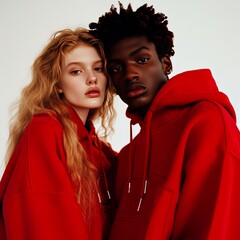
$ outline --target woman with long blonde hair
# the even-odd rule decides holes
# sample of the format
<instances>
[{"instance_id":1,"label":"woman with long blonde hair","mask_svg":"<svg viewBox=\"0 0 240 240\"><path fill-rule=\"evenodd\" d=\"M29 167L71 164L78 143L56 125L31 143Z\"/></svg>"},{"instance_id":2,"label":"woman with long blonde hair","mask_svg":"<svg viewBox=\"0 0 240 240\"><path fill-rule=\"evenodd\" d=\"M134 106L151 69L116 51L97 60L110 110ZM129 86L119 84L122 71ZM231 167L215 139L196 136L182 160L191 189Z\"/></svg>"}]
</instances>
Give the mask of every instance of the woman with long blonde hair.
<instances>
[{"instance_id":1,"label":"woman with long blonde hair","mask_svg":"<svg viewBox=\"0 0 240 240\"><path fill-rule=\"evenodd\" d=\"M1 239L36 240L48 240L107 239L111 208L111 190L116 162L116 153L106 141L107 136L111 133L115 113L113 106L113 99L114 91L106 71L106 64L104 52L101 43L86 30L80 28L75 30L65 29L57 32L53 35L48 44L34 62L32 69L32 80L28 86L24 88L10 127L9 144L6 155L7 166L0 184L0 235ZM97 118L101 118L102 136L98 136L92 123Z\"/></svg>"}]
</instances>

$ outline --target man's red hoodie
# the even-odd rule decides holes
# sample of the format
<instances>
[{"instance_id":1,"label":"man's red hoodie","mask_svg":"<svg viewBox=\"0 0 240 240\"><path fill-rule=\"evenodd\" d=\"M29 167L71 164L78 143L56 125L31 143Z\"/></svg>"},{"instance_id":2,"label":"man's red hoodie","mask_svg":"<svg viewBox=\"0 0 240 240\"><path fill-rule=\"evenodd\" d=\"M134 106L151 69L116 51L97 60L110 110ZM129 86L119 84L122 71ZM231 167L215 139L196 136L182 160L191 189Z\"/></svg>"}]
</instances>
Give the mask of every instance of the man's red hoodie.
<instances>
[{"instance_id":1,"label":"man's red hoodie","mask_svg":"<svg viewBox=\"0 0 240 240\"><path fill-rule=\"evenodd\" d=\"M120 151L118 164L119 163L116 182L116 193L118 209L111 233L110 240L140 240L144 239L153 240L178 239L187 240L234 240L240 239L240 143L240 134L236 124L236 117L233 108L225 94L219 92L211 73L208 69L185 72L174 77L167 82L158 93L143 120L126 110L132 124L140 123L141 129L139 134L126 146Z\"/></svg>"}]
</instances>

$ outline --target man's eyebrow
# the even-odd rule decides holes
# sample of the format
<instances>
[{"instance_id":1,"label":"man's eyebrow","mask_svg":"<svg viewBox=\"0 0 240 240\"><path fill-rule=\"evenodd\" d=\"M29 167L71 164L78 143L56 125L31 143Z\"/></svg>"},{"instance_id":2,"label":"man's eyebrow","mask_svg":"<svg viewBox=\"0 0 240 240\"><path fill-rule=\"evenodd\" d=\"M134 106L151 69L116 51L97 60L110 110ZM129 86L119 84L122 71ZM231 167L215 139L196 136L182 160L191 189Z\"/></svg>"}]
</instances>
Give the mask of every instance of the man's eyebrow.
<instances>
[{"instance_id":1,"label":"man's eyebrow","mask_svg":"<svg viewBox=\"0 0 240 240\"><path fill-rule=\"evenodd\" d=\"M131 52L129 56L133 56L142 50L149 50L149 48L145 46L142 46L136 49L132 52Z\"/></svg>"},{"instance_id":2,"label":"man's eyebrow","mask_svg":"<svg viewBox=\"0 0 240 240\"><path fill-rule=\"evenodd\" d=\"M129 54L129 57L133 57L135 55L139 52L143 50L149 50L149 48L145 46L140 46L140 47L136 49ZM119 60L116 58L109 58L108 62L115 62Z\"/></svg>"}]
</instances>

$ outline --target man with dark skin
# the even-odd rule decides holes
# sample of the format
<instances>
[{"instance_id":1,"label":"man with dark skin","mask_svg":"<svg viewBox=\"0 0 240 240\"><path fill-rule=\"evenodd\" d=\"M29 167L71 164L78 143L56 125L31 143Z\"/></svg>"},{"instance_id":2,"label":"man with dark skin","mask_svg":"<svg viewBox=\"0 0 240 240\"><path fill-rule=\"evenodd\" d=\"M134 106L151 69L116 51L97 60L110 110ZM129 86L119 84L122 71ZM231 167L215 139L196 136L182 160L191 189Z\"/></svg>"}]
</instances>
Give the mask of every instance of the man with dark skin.
<instances>
[{"instance_id":1,"label":"man with dark skin","mask_svg":"<svg viewBox=\"0 0 240 240\"><path fill-rule=\"evenodd\" d=\"M111 240L175 239L192 240L240 239L239 217L240 213L240 193L239 189L240 177L240 134L236 124L236 117L235 112L227 96L219 91L215 81L209 69L201 69L184 72L169 79L168 75L172 72L172 64L170 58L174 55L173 44L173 34L167 27L167 17L161 13L156 13L154 8L145 4L134 11L129 3L126 9L119 3L120 8L119 13L113 5L109 11L99 18L98 22L90 24L91 33L100 38L104 46L108 62L108 72L120 97L128 106L126 113L127 117L131 119L130 130L130 142L119 152L119 163L116 176L115 195L117 203L117 209L110 236ZM139 124L141 129L138 135L133 138L131 129L133 124Z\"/></svg>"},{"instance_id":2,"label":"man with dark skin","mask_svg":"<svg viewBox=\"0 0 240 240\"><path fill-rule=\"evenodd\" d=\"M128 104L129 108L137 112L139 116L144 116L150 104L161 87L166 83L168 79L167 75L171 72L172 64L168 56L164 56L159 59L154 44L148 40L146 36L142 36L137 38L135 37L121 40L110 48L109 61L108 69L113 77L114 84L117 90L119 95L124 102ZM123 70L125 63L127 66L127 71ZM123 85L122 79L126 80ZM141 76L141 82L139 80Z\"/></svg>"}]
</instances>

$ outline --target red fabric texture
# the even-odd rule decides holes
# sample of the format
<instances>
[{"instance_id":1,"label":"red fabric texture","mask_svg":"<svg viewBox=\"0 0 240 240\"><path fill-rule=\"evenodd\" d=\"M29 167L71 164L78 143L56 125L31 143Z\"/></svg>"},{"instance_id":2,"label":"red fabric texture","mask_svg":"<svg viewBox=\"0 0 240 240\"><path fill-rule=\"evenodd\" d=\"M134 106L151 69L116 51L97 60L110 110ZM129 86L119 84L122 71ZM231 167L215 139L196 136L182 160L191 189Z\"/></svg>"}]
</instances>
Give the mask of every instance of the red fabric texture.
<instances>
[{"instance_id":1,"label":"red fabric texture","mask_svg":"<svg viewBox=\"0 0 240 240\"><path fill-rule=\"evenodd\" d=\"M170 79L160 90L143 120L127 110L127 116L135 123L139 123L142 129L134 139L119 152L119 164L116 179L117 212L111 233L110 240L157 240L174 239L193 240L240 239L240 227L239 223L240 209L240 134L236 124L236 119L234 110L226 95L219 91L210 71L206 68L182 73Z\"/></svg>"},{"instance_id":2,"label":"red fabric texture","mask_svg":"<svg viewBox=\"0 0 240 240\"><path fill-rule=\"evenodd\" d=\"M1 180L0 191L1 214L0 223L0 240L17 240L51 240L56 239L61 240L72 239L70 240L89 239L103 239L103 229L108 225L107 210L98 202L97 197L93 210L95 215L94 220L90 223L86 224L83 218L81 206L76 202L73 188L66 169L66 160L63 145L63 131L62 126L56 118L47 114L35 115L26 129L16 149L13 154ZM87 152L96 165L100 165L100 160L108 178L116 163L116 153L107 145L103 143L101 149L95 144L96 140L95 130L91 122L89 124L89 131L86 130L82 122L74 110L69 107L69 110L72 120L77 124L79 137Z\"/></svg>"}]
</instances>

